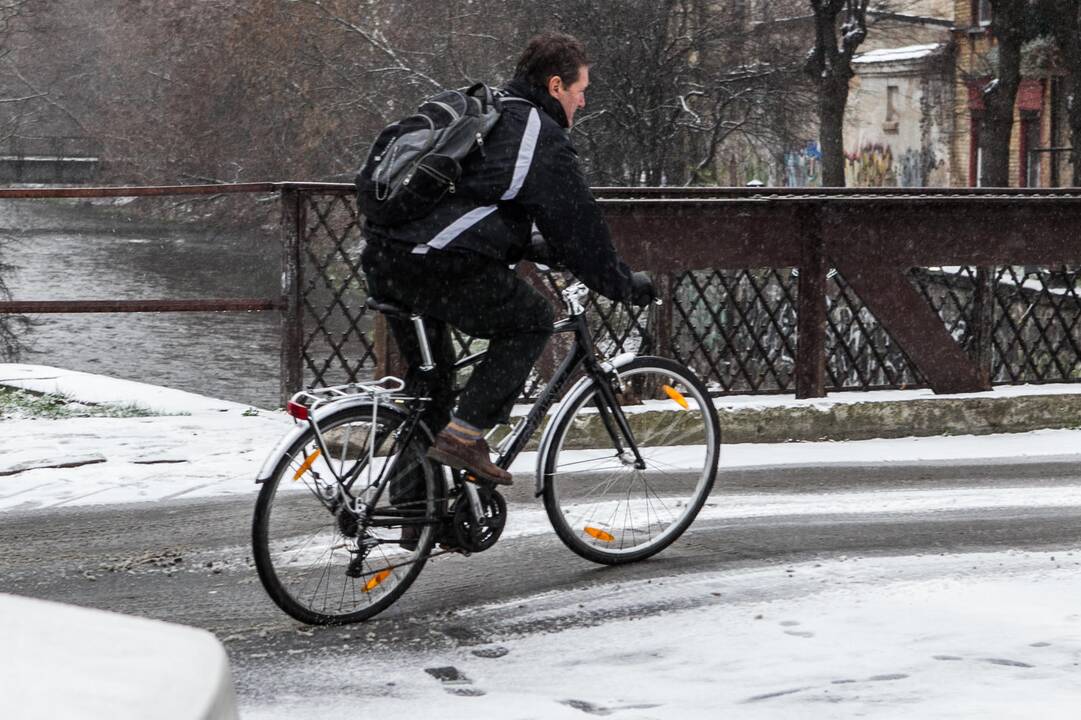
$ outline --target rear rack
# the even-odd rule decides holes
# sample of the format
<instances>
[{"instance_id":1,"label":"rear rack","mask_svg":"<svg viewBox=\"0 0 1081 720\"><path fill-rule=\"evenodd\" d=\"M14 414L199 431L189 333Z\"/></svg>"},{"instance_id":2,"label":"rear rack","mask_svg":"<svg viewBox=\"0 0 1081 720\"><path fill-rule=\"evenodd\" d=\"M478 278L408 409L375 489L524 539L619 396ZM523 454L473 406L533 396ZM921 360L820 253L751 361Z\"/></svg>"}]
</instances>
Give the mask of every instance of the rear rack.
<instances>
[{"instance_id":1,"label":"rear rack","mask_svg":"<svg viewBox=\"0 0 1081 720\"><path fill-rule=\"evenodd\" d=\"M303 411L304 416L320 407L344 399L357 396L365 396L377 401L400 392L405 388L405 381L395 376L387 376L378 380L368 382L347 384L321 388L310 388L297 392L291 397L287 407L289 414L297 418L297 411Z\"/></svg>"}]
</instances>

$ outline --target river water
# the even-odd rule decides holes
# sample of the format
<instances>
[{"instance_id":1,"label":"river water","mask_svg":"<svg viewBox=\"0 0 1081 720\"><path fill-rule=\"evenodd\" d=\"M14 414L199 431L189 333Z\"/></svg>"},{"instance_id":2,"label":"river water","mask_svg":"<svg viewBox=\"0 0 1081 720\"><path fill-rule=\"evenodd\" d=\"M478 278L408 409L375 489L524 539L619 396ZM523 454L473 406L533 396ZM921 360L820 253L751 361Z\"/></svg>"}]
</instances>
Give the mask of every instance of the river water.
<instances>
[{"instance_id":1,"label":"river water","mask_svg":"<svg viewBox=\"0 0 1081 720\"><path fill-rule=\"evenodd\" d=\"M107 201L0 201L0 232L6 238L1 249L3 262L17 267L4 277L15 300L72 300L272 297L279 295L280 243L274 223L243 231L215 229L212 222L149 223L128 207ZM158 384L262 407L278 407L280 320L277 311L245 313L154 313L35 315L20 360Z\"/></svg>"}]
</instances>

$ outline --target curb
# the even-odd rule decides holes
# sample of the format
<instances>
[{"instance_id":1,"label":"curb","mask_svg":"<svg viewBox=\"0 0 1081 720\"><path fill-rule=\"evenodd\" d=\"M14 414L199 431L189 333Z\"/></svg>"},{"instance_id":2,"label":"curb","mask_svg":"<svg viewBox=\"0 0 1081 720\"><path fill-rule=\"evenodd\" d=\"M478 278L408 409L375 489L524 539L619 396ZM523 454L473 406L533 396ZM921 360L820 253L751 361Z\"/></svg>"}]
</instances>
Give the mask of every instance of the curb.
<instances>
[{"instance_id":1,"label":"curb","mask_svg":"<svg viewBox=\"0 0 1081 720\"><path fill-rule=\"evenodd\" d=\"M724 444L863 440L889 438L1017 433L1048 429L1069 429L1081 427L1081 386L1069 387L1055 386L1059 392L990 396L988 392L969 397L955 395L923 398L853 400L853 393L838 393L827 398L801 401L779 397L744 398L734 403L728 397L715 400ZM671 424L687 422L692 433L696 429L695 412L685 413L677 409L638 412L628 416L634 429L664 429L669 438L678 439L680 432ZM578 439L585 443L601 440L606 430L593 415L577 429ZM526 449L535 450L549 416ZM497 431L490 440L493 445L505 435L509 427Z\"/></svg>"},{"instance_id":2,"label":"curb","mask_svg":"<svg viewBox=\"0 0 1081 720\"><path fill-rule=\"evenodd\" d=\"M811 405L757 408L718 408L724 443L763 443L854 440L949 435L978 435L1025 432L1044 429L1067 429L1081 426L1081 394L1051 394L990 398L986 397L921 399L893 401L840 403L823 407Z\"/></svg>"}]
</instances>

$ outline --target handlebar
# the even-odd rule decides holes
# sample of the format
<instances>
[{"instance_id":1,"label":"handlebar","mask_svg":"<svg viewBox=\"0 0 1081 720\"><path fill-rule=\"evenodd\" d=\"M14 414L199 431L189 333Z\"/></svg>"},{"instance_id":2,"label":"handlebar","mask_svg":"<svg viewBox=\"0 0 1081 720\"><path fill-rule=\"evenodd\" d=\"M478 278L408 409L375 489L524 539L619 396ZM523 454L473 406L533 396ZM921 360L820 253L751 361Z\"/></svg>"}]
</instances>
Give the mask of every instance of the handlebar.
<instances>
[{"instance_id":1,"label":"handlebar","mask_svg":"<svg viewBox=\"0 0 1081 720\"><path fill-rule=\"evenodd\" d=\"M556 260L545 238L538 232L532 232L529 249L525 253L524 259L534 263L540 272L557 272L565 270ZM569 314L574 315L584 313L583 302L590 292L583 283L576 281L562 290L561 294ZM652 304L663 305L663 300L659 297L653 299Z\"/></svg>"}]
</instances>

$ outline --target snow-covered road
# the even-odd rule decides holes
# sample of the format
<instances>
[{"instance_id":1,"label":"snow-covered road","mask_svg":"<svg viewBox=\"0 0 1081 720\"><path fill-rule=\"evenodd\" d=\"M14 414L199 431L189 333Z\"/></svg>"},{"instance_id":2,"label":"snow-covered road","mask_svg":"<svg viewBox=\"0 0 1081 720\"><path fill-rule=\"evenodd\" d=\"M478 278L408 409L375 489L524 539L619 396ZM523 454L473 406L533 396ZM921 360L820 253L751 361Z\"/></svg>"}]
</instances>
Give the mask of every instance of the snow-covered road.
<instances>
[{"instance_id":1,"label":"snow-covered road","mask_svg":"<svg viewBox=\"0 0 1081 720\"><path fill-rule=\"evenodd\" d=\"M690 534L652 562L604 570L573 556L557 543L537 502L512 504L505 540L483 555L435 560L399 605L363 627L300 629L266 599L251 568L247 540L254 473L265 452L292 421L277 414L100 378L81 386L68 375L66 391L92 399L140 400L181 416L57 420L2 419L0 574L7 591L184 622L214 630L230 649L244 718L439 717L577 718L594 715L624 718L1073 718L1081 705L1081 490L1081 432L1065 430L996 436L725 447L721 463L734 485L720 484ZM528 477L529 458L517 470Z\"/></svg>"},{"instance_id":2,"label":"snow-covered road","mask_svg":"<svg viewBox=\"0 0 1081 720\"><path fill-rule=\"evenodd\" d=\"M248 702L245 718L342 717L360 709L374 717L506 718L578 718L595 715L629 718L958 718L1075 718L1081 703L1081 553L1006 553L832 560L665 578L586 591L517 598L511 603L467 608L458 615L489 621L497 641L439 651L356 653L354 665L347 651L326 659L291 660L276 674L284 688L316 683L325 689L320 696L291 699L288 692L272 692L273 702ZM696 597L696 607L534 634L499 634L501 619L512 613L518 623L574 612L586 616L624 604L661 606ZM339 678L340 692L329 688Z\"/></svg>"}]
</instances>

